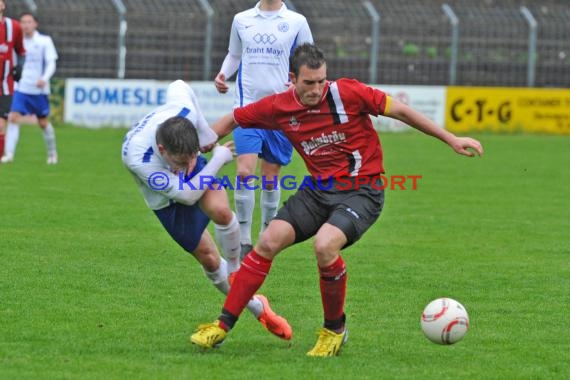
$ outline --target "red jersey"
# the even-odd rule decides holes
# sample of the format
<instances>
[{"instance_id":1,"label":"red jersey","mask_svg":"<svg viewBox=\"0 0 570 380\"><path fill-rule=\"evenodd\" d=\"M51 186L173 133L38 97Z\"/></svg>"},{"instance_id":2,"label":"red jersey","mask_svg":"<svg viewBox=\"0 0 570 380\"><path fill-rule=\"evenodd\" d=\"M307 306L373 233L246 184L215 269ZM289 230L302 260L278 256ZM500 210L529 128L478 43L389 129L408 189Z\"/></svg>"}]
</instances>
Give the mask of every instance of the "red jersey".
<instances>
[{"instance_id":1,"label":"red jersey","mask_svg":"<svg viewBox=\"0 0 570 380\"><path fill-rule=\"evenodd\" d=\"M16 55L24 55L25 53L23 38L23 34L19 22L7 17L3 17L0 21L0 95L12 95L14 88L14 82L12 74L12 70L15 64Z\"/></svg>"},{"instance_id":2,"label":"red jersey","mask_svg":"<svg viewBox=\"0 0 570 380\"><path fill-rule=\"evenodd\" d=\"M282 130L294 147L302 157L309 171L314 178L323 178L347 176L372 176L384 173L382 151L379 139L371 121L369 115L377 116L388 112L391 100L389 96L380 90L374 89L356 80L348 79L326 82L320 103L312 108L302 105L294 89L266 97L256 102L234 110L234 119L241 127Z\"/></svg>"}]
</instances>

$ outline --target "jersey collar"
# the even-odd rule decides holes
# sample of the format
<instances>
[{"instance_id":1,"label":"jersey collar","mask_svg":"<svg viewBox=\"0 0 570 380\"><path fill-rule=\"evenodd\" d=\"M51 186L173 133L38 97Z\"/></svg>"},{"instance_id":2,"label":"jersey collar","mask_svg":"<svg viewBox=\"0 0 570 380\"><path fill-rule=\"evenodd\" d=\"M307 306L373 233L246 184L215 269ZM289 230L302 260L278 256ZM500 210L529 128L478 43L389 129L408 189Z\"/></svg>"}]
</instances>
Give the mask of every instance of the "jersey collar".
<instances>
[{"instance_id":1,"label":"jersey collar","mask_svg":"<svg viewBox=\"0 0 570 380\"><path fill-rule=\"evenodd\" d=\"M27 37L23 36L28 40L35 40L36 38L39 34L40 33L36 30L31 37Z\"/></svg>"},{"instance_id":2,"label":"jersey collar","mask_svg":"<svg viewBox=\"0 0 570 380\"><path fill-rule=\"evenodd\" d=\"M283 17L283 13L288 9L285 3L286 2L283 2L281 7L277 13L274 17ZM255 14L256 16L265 17L261 12L260 7L260 2L259 2L254 6Z\"/></svg>"}]
</instances>

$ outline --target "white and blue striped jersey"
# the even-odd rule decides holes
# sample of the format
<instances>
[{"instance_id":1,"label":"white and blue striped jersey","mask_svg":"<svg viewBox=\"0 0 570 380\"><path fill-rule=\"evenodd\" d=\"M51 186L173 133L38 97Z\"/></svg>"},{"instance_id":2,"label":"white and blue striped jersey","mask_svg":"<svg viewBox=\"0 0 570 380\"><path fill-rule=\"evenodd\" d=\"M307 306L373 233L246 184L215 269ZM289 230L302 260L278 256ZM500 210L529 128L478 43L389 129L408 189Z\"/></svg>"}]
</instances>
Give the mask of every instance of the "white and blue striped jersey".
<instances>
[{"instance_id":1,"label":"white and blue striped jersey","mask_svg":"<svg viewBox=\"0 0 570 380\"><path fill-rule=\"evenodd\" d=\"M148 114L132 127L125 137L122 148L122 159L124 164L134 176L135 180L141 191L149 208L156 210L166 207L170 204L171 200L178 201L184 196L179 188L179 176L171 172L169 165L162 157L159 152L156 141L156 132L160 124L172 117L177 116L187 117L197 129L201 147L217 142L217 135L209 126L200 109L194 92L183 80L178 80L168 85L166 103ZM163 178L156 178L154 183L150 182L157 173L162 173Z\"/></svg>"},{"instance_id":2,"label":"white and blue striped jersey","mask_svg":"<svg viewBox=\"0 0 570 380\"><path fill-rule=\"evenodd\" d=\"M255 7L235 15L232 25L228 53L233 56L240 56L241 60L236 80L236 97L234 106L239 107L253 102L269 95L281 92L287 89L286 85L289 81L289 57L296 46L305 43L313 43L313 38L307 20L303 15L289 10L284 3L278 12L261 12L259 2Z\"/></svg>"},{"instance_id":3,"label":"white and blue striped jersey","mask_svg":"<svg viewBox=\"0 0 570 380\"><path fill-rule=\"evenodd\" d=\"M55 70L55 63L58 58L57 52L51 38L36 31L31 38L24 37L24 45L26 52L26 58L23 69L21 78L17 86L17 91L28 95L50 94L50 88L49 81ZM35 86L39 79L43 79L47 84L42 88Z\"/></svg>"}]
</instances>

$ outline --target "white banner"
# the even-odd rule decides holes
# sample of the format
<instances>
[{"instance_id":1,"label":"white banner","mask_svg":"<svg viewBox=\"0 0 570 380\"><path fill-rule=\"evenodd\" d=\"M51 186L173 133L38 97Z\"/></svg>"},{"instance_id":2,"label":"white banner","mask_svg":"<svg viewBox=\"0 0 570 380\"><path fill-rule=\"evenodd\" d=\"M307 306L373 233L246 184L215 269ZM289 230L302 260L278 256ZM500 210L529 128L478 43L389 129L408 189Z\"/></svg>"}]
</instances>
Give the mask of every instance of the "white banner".
<instances>
[{"instance_id":1,"label":"white banner","mask_svg":"<svg viewBox=\"0 0 570 380\"><path fill-rule=\"evenodd\" d=\"M64 121L80 126L95 128L107 126L112 127L130 127L153 109L166 101L166 89L170 82L164 81L141 80L93 79L67 79L66 84ZM373 85L424 114L442 127L445 120L445 108L446 88L441 86L415 86ZM216 91L213 82L193 82L189 83L195 92L202 110L208 122L212 123L233 109L234 83L229 81L230 90L225 94L220 94ZM380 131L406 131L410 128L395 119L383 117L371 117L376 129Z\"/></svg>"},{"instance_id":2,"label":"white banner","mask_svg":"<svg viewBox=\"0 0 570 380\"><path fill-rule=\"evenodd\" d=\"M395 99L408 105L425 115L443 128L445 120L446 92L446 87L440 86L419 86L397 85L372 85L372 87L377 88L387 93ZM380 116L382 117L371 117L375 127L379 131L401 132L410 130L410 127L399 121L394 119Z\"/></svg>"},{"instance_id":3,"label":"white banner","mask_svg":"<svg viewBox=\"0 0 570 380\"><path fill-rule=\"evenodd\" d=\"M170 82L164 81L142 80L90 79L67 79L66 84L64 121L76 125L90 128L109 127L130 127L152 110L166 101L166 89ZM211 123L232 110L234 93L232 87L227 94L222 95L218 94L212 82L192 82L191 85L197 96L202 110L207 120Z\"/></svg>"}]
</instances>

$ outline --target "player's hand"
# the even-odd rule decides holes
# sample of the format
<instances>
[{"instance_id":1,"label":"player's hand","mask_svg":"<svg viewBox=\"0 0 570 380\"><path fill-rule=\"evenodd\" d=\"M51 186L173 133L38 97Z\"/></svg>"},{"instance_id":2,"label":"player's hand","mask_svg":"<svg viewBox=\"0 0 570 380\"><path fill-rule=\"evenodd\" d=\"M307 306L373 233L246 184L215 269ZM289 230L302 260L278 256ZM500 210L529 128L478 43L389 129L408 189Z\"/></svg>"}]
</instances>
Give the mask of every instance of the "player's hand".
<instances>
[{"instance_id":1,"label":"player's hand","mask_svg":"<svg viewBox=\"0 0 570 380\"><path fill-rule=\"evenodd\" d=\"M17 82L21 79L23 67L22 65L17 65L13 67L12 72L13 80Z\"/></svg>"},{"instance_id":2,"label":"player's hand","mask_svg":"<svg viewBox=\"0 0 570 380\"><path fill-rule=\"evenodd\" d=\"M44 88L46 84L46 81L42 80L44 79L39 79L36 83L36 87L39 88Z\"/></svg>"},{"instance_id":3,"label":"player's hand","mask_svg":"<svg viewBox=\"0 0 570 380\"><path fill-rule=\"evenodd\" d=\"M215 142L208 145L199 148L202 153L206 153L209 152L216 146L217 142Z\"/></svg>"},{"instance_id":4,"label":"player's hand","mask_svg":"<svg viewBox=\"0 0 570 380\"><path fill-rule=\"evenodd\" d=\"M231 150L233 156L236 156L235 147L235 142L230 140L223 144L226 148L230 149L230 152Z\"/></svg>"},{"instance_id":5,"label":"player's hand","mask_svg":"<svg viewBox=\"0 0 570 380\"><path fill-rule=\"evenodd\" d=\"M223 145L217 145L213 148L213 152L212 150L214 156L219 156L224 160L224 164L226 164L232 161L233 159L233 152L232 150L234 146L233 141L229 141Z\"/></svg>"},{"instance_id":6,"label":"player's hand","mask_svg":"<svg viewBox=\"0 0 570 380\"><path fill-rule=\"evenodd\" d=\"M476 155L481 156L483 153L483 148L480 142L472 138L466 137L455 137L450 144L453 149L454 149L456 153L467 156L472 157Z\"/></svg>"},{"instance_id":7,"label":"player's hand","mask_svg":"<svg viewBox=\"0 0 570 380\"><path fill-rule=\"evenodd\" d=\"M218 91L218 92L224 94L225 92L226 94L229 89L228 85L226 83L225 79L226 79L224 74L220 72L216 77L214 81L215 86Z\"/></svg>"}]
</instances>

